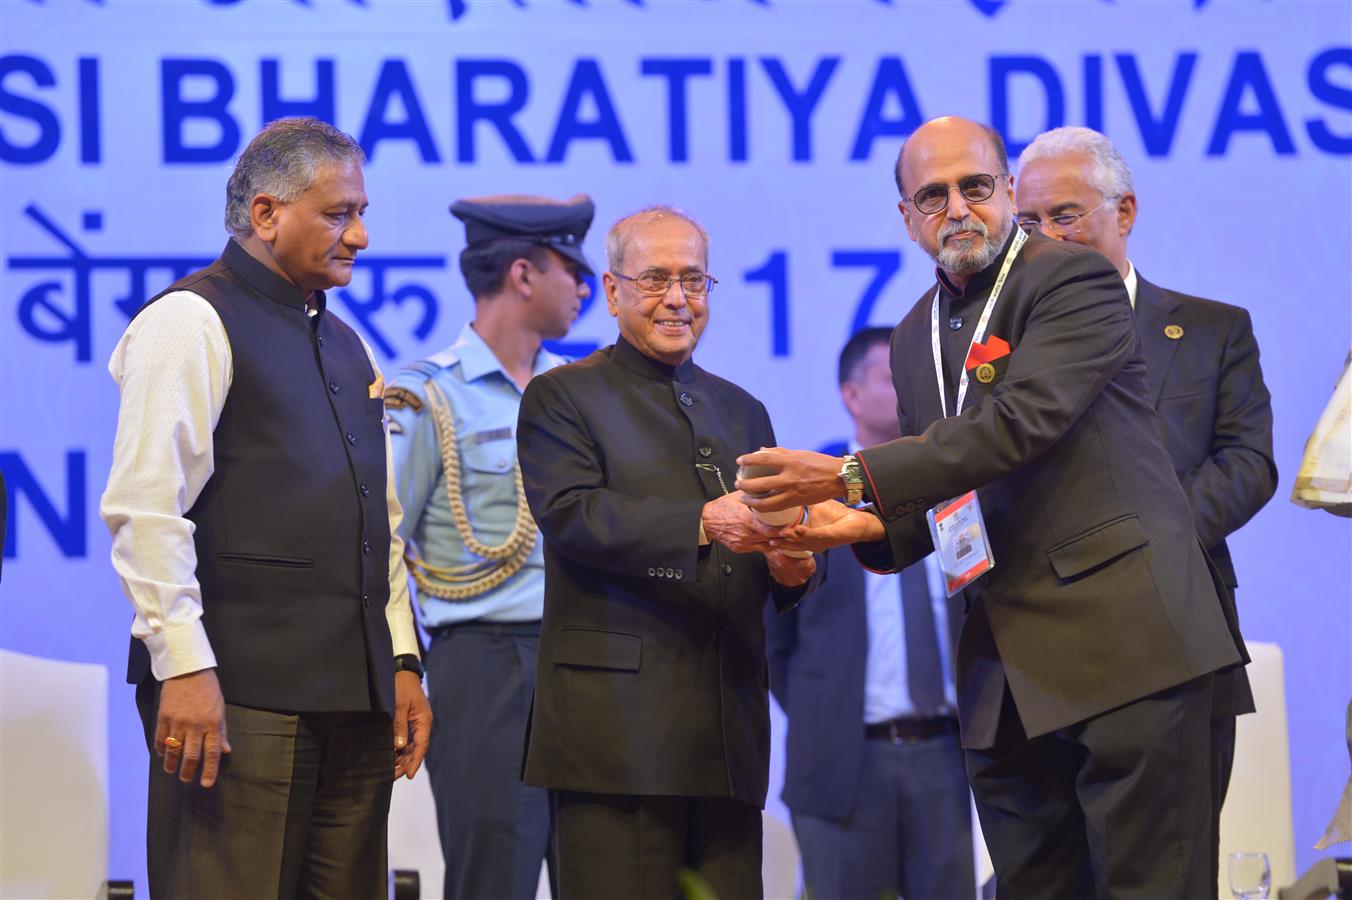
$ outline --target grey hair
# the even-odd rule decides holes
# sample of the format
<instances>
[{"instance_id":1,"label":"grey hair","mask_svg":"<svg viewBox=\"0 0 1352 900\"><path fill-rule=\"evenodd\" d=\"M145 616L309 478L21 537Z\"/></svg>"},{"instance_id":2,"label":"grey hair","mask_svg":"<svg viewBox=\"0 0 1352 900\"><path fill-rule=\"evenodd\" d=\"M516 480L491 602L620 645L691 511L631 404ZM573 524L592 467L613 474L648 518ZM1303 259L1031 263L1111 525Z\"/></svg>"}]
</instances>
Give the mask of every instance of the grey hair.
<instances>
[{"instance_id":1,"label":"grey hair","mask_svg":"<svg viewBox=\"0 0 1352 900\"><path fill-rule=\"evenodd\" d=\"M1079 126L1064 126L1039 134L1022 152L1018 160L1020 170L1036 160L1057 157L1073 153L1084 153L1090 158L1092 165L1087 175L1089 183L1106 199L1115 199L1134 191L1132 174L1120 153L1106 136L1090 128Z\"/></svg>"},{"instance_id":2,"label":"grey hair","mask_svg":"<svg viewBox=\"0 0 1352 900\"><path fill-rule=\"evenodd\" d=\"M616 221L607 234L605 242L608 268L613 272L621 272L629 238L632 231L668 217L672 217L686 222L696 230L703 245L706 264L708 259L709 239L705 228L689 214L675 206L663 204L656 204L647 206Z\"/></svg>"},{"instance_id":3,"label":"grey hair","mask_svg":"<svg viewBox=\"0 0 1352 900\"><path fill-rule=\"evenodd\" d=\"M318 168L328 165L360 165L365 162L365 155L358 143L348 134L315 117L286 117L269 122L250 142L238 159L226 187L225 227L233 236L243 238L252 233L251 204L257 194L266 194L284 203L294 201L310 188Z\"/></svg>"}]
</instances>

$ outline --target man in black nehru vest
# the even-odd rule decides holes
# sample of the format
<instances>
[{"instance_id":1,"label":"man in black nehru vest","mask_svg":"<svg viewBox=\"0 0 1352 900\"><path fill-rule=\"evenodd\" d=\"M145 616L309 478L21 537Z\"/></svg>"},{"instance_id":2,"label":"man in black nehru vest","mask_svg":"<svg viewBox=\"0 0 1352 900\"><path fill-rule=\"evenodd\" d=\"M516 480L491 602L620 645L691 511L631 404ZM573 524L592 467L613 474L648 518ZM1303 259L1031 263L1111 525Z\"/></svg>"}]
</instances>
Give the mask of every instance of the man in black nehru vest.
<instances>
[{"instance_id":1,"label":"man in black nehru vest","mask_svg":"<svg viewBox=\"0 0 1352 900\"><path fill-rule=\"evenodd\" d=\"M324 289L349 283L356 254L367 246L362 152L351 137L316 119L274 121L249 143L228 183L225 222L232 236L219 260L151 299L133 319L109 362L122 394L113 463L100 511L112 534L112 560L135 610L128 680L135 685L151 758L147 836L150 894L177 897L385 897L386 824L393 778L418 771L431 728L411 614L383 421L383 380L362 338L327 309Z\"/></svg>"}]
</instances>

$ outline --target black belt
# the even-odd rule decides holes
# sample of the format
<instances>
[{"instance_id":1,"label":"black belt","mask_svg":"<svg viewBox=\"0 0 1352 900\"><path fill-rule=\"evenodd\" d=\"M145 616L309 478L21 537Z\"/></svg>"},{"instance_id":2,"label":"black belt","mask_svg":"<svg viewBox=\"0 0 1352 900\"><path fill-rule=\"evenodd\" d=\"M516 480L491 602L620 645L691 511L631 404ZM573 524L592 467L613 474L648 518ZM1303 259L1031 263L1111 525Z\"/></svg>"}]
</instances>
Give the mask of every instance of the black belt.
<instances>
[{"instance_id":1,"label":"black belt","mask_svg":"<svg viewBox=\"0 0 1352 900\"><path fill-rule=\"evenodd\" d=\"M865 738L887 740L894 744L914 742L932 739L947 734L957 733L958 727L957 718L950 716L927 718L901 717L865 726Z\"/></svg>"},{"instance_id":2,"label":"black belt","mask_svg":"<svg viewBox=\"0 0 1352 900\"><path fill-rule=\"evenodd\" d=\"M495 636L540 636L541 620L518 622L498 622L479 619L464 622L427 628L428 634L434 638L442 637L452 632L483 634Z\"/></svg>"}]
</instances>

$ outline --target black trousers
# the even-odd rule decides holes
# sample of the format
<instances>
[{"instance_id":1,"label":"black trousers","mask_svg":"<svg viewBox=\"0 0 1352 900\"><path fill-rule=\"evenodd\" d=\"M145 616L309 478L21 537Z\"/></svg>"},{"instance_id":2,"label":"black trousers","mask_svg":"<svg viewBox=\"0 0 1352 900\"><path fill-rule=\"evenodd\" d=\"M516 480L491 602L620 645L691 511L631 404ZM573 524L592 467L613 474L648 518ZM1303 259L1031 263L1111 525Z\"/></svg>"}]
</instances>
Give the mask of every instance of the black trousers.
<instances>
[{"instance_id":1,"label":"black trousers","mask_svg":"<svg viewBox=\"0 0 1352 900\"><path fill-rule=\"evenodd\" d=\"M1047 735L1026 737L1007 691L994 748L967 752L967 766L983 831L993 860L1000 900L1029 898L1179 900L1210 896L1214 893L1212 827L1211 679L1208 675Z\"/></svg>"},{"instance_id":2,"label":"black trousers","mask_svg":"<svg viewBox=\"0 0 1352 900\"><path fill-rule=\"evenodd\" d=\"M387 822L395 766L391 717L381 712L289 714L226 704L227 732L233 752L224 756L216 785L205 789L163 771L162 760L152 752L159 684L149 678L137 689L137 703L151 751L147 827L147 863L150 895L154 898L384 898L388 895Z\"/></svg>"},{"instance_id":3,"label":"black trousers","mask_svg":"<svg viewBox=\"0 0 1352 900\"><path fill-rule=\"evenodd\" d=\"M540 623L502 623L476 622L435 630L426 658L429 698L435 721L427 762L430 775L445 866L444 897L448 900L532 900L535 896L541 868L549 847L550 815L546 790L521 783L520 771L526 721L534 686Z\"/></svg>"},{"instance_id":4,"label":"black trousers","mask_svg":"<svg viewBox=\"0 0 1352 900\"><path fill-rule=\"evenodd\" d=\"M1212 786L1212 837L1211 860L1213 869L1211 898L1219 897L1220 851L1220 818L1233 767L1236 738L1236 716L1221 716L1211 719Z\"/></svg>"},{"instance_id":5,"label":"black trousers","mask_svg":"<svg viewBox=\"0 0 1352 900\"><path fill-rule=\"evenodd\" d=\"M901 896L909 900L949 900L976 897L968 784L955 726L954 732L923 740L893 743L884 739L866 740L858 787L849 816L840 821L794 812L793 825L802 858L804 880L808 896L825 900L876 900Z\"/></svg>"},{"instance_id":6,"label":"black trousers","mask_svg":"<svg viewBox=\"0 0 1352 900\"><path fill-rule=\"evenodd\" d=\"M729 797L644 796L597 794L550 790L549 796L554 815L554 836L560 900L674 900L685 896L677 877L683 872L701 880L718 900L761 900L763 894L761 870L762 852L761 809Z\"/></svg>"}]
</instances>

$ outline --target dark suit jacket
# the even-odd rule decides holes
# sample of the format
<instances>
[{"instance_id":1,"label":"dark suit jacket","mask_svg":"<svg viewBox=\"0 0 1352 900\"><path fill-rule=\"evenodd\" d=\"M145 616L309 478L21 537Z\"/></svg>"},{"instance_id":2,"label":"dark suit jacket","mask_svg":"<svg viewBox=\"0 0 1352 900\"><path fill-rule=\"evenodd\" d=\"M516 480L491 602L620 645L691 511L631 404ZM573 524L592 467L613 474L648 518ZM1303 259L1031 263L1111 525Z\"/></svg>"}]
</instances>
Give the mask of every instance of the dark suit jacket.
<instances>
[{"instance_id":1,"label":"dark suit jacket","mask_svg":"<svg viewBox=\"0 0 1352 900\"><path fill-rule=\"evenodd\" d=\"M1147 366L1147 382L1175 468L1190 504L1198 532L1231 588L1239 585L1225 538L1250 520L1276 492L1277 472L1272 449L1273 420L1269 392L1264 383L1249 313L1242 308L1162 289L1138 274L1136 318ZM1164 334L1165 325L1179 325L1184 332L1174 340Z\"/></svg>"},{"instance_id":2,"label":"dark suit jacket","mask_svg":"<svg viewBox=\"0 0 1352 900\"><path fill-rule=\"evenodd\" d=\"M622 340L581 360L535 377L524 392L519 415L518 448L525 492L545 543L546 584L535 696L526 744L523 779L532 785L595 793L734 797L760 807L766 795L769 757L768 684L762 611L770 594L781 610L796 604L807 588L785 589L772 583L764 556L735 554L719 544L697 546L703 504L733 487L737 455L775 443L767 412L750 394L688 362L675 370L648 359Z\"/></svg>"},{"instance_id":3,"label":"dark suit jacket","mask_svg":"<svg viewBox=\"0 0 1352 900\"><path fill-rule=\"evenodd\" d=\"M783 614L766 613L771 689L789 719L783 801L793 811L838 821L848 817L855 803L865 745L863 712L868 646L867 600L864 570L847 547L827 551L826 576L811 601ZM962 617L961 599L956 604L950 601L949 624L955 638Z\"/></svg>"},{"instance_id":4,"label":"dark suit jacket","mask_svg":"<svg viewBox=\"0 0 1352 900\"><path fill-rule=\"evenodd\" d=\"M1238 584L1226 537L1251 519L1275 493L1278 474L1273 457L1270 394L1264 383L1249 313L1242 308L1166 290L1147 281L1137 272L1136 320L1147 365L1147 383L1174 466L1189 503L1199 535L1231 590ZM1254 708L1248 681L1241 668L1218 684L1216 714L1253 712ZM1167 325L1179 325L1183 334L1171 339L1164 331Z\"/></svg>"},{"instance_id":5,"label":"dark suit jacket","mask_svg":"<svg viewBox=\"0 0 1352 900\"><path fill-rule=\"evenodd\" d=\"M956 669L964 747L981 748L992 744L1006 683L1028 736L1038 736L1241 661L1245 657L1228 592L1210 568L1156 422L1133 316L1121 277L1103 257L1086 247L1032 236L1015 262L986 333L1007 342L1013 351L995 362L996 378L987 385L972 377L963 414L942 418L930 346L930 291L902 321L893 334L892 365L904 438L859 454L888 532L888 545L860 548L867 562L908 565L933 549L924 511L938 502L978 488L996 566L965 591L970 608L962 633ZM1000 264L999 260L972 278L963 297L940 303L947 380L956 385L973 328ZM955 314L968 322L958 333L945 326Z\"/></svg>"}]
</instances>

